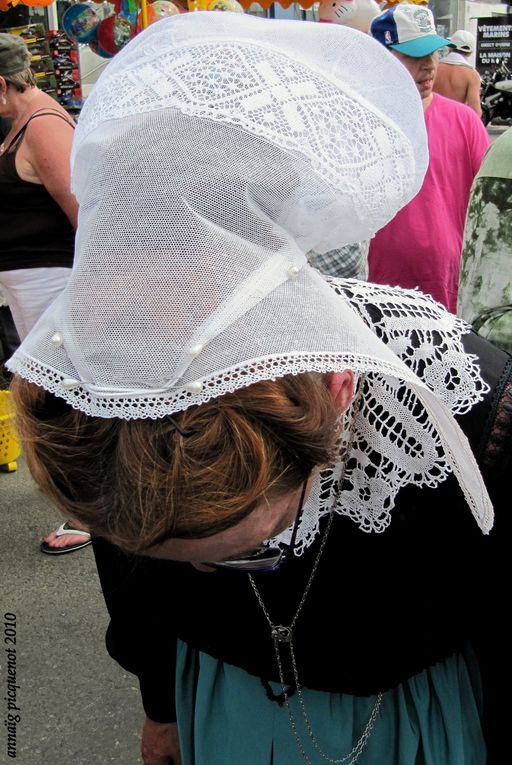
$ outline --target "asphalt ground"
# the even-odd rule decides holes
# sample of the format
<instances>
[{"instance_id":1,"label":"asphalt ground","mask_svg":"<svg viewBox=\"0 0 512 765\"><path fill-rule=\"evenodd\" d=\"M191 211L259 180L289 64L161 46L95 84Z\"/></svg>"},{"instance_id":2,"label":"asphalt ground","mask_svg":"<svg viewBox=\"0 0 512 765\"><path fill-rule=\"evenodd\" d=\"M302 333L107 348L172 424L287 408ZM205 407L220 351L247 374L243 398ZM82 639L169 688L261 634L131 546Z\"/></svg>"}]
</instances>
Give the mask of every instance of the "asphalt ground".
<instances>
[{"instance_id":1,"label":"asphalt ground","mask_svg":"<svg viewBox=\"0 0 512 765\"><path fill-rule=\"evenodd\" d=\"M108 620L100 588L91 547L60 556L48 556L39 551L40 537L63 521L32 480L22 457L15 473L0 473L0 628L2 648L0 652L0 763L14 763L18 765L102 765L108 763L131 765L142 762L139 755L139 737L144 717L136 678L122 670L108 655L104 646L104 636Z\"/></svg>"}]
</instances>

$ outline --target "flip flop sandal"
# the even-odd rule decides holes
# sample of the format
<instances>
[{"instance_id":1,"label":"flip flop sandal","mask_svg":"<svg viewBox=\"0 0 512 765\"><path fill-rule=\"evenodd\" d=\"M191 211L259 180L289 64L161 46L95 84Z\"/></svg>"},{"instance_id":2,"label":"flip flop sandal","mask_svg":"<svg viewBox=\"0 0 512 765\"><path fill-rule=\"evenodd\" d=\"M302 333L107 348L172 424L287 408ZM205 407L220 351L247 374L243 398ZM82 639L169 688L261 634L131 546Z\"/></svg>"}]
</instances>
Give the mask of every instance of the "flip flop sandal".
<instances>
[{"instance_id":1,"label":"flip flop sandal","mask_svg":"<svg viewBox=\"0 0 512 765\"><path fill-rule=\"evenodd\" d=\"M84 530L72 528L67 521L57 529L56 534L57 537L69 535L82 536L87 539L82 542L63 547L54 547L50 545L45 541L41 542L40 548L41 552L52 555L60 555L75 551L91 544L90 534Z\"/></svg>"}]
</instances>

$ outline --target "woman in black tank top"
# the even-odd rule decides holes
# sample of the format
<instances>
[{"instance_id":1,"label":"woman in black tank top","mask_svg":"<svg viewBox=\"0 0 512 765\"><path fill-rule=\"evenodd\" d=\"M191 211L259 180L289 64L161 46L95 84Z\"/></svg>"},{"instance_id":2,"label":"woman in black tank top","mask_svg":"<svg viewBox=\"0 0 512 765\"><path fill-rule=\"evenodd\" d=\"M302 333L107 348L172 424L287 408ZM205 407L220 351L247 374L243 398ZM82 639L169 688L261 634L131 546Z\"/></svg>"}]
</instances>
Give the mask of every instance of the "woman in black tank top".
<instances>
[{"instance_id":1,"label":"woman in black tank top","mask_svg":"<svg viewBox=\"0 0 512 765\"><path fill-rule=\"evenodd\" d=\"M29 272L33 269L70 269L72 264L77 213L77 202L70 190L69 164L74 124L66 111L47 94L37 88L34 75L29 66L29 55L24 41L18 36L0 32L0 118L11 120L11 127L0 147L0 283L3 293L10 305L19 334L22 339L65 284L65 273L55 271L56 287L52 288L52 274L43 274L44 287L38 288L38 280Z\"/></svg>"},{"instance_id":2,"label":"woman in black tank top","mask_svg":"<svg viewBox=\"0 0 512 765\"><path fill-rule=\"evenodd\" d=\"M10 120L11 126L0 147L0 300L9 304L20 339L25 336L66 284L72 264L78 203L70 190L69 166L74 124L65 110L47 94L38 89L30 64L30 57L24 40L15 35L0 32L0 118ZM66 525L46 536L40 548L45 552L56 554L78 549L90 543L89 533Z\"/></svg>"}]
</instances>

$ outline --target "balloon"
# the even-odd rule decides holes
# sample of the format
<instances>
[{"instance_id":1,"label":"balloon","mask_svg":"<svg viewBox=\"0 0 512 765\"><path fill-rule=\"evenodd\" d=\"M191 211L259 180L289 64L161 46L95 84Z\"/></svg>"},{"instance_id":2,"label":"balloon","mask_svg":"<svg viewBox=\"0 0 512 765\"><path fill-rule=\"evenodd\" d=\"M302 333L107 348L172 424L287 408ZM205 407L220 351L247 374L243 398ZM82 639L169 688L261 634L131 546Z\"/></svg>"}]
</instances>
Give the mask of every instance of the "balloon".
<instances>
[{"instance_id":1,"label":"balloon","mask_svg":"<svg viewBox=\"0 0 512 765\"><path fill-rule=\"evenodd\" d=\"M125 17L119 16L111 16L103 20L98 26L96 34L98 45L103 52L98 54L106 57L113 56L135 35L136 31L135 27Z\"/></svg>"},{"instance_id":2,"label":"balloon","mask_svg":"<svg viewBox=\"0 0 512 765\"><path fill-rule=\"evenodd\" d=\"M176 15L180 15L181 11L175 4L169 0L156 0L152 4L148 4L147 8L148 24L149 25L165 17ZM138 29L142 28L142 14L140 11L137 18L138 24Z\"/></svg>"},{"instance_id":3,"label":"balloon","mask_svg":"<svg viewBox=\"0 0 512 765\"><path fill-rule=\"evenodd\" d=\"M243 13L244 10L240 3L235 0L188 0L188 5L189 11L201 11L205 10L210 11L228 11L232 12Z\"/></svg>"},{"instance_id":4,"label":"balloon","mask_svg":"<svg viewBox=\"0 0 512 765\"><path fill-rule=\"evenodd\" d=\"M244 9L237 0L211 0L207 6L207 11L218 11L229 12L244 13Z\"/></svg>"},{"instance_id":5,"label":"balloon","mask_svg":"<svg viewBox=\"0 0 512 765\"><path fill-rule=\"evenodd\" d=\"M96 39L89 42L89 48L97 55L103 58L109 59L113 57L113 54L107 52L101 47Z\"/></svg>"},{"instance_id":6,"label":"balloon","mask_svg":"<svg viewBox=\"0 0 512 765\"><path fill-rule=\"evenodd\" d=\"M65 12L62 18L62 27L67 36L72 40L78 43L89 43L96 35L96 31L101 19L94 9L84 3L78 3L68 8Z\"/></svg>"}]
</instances>

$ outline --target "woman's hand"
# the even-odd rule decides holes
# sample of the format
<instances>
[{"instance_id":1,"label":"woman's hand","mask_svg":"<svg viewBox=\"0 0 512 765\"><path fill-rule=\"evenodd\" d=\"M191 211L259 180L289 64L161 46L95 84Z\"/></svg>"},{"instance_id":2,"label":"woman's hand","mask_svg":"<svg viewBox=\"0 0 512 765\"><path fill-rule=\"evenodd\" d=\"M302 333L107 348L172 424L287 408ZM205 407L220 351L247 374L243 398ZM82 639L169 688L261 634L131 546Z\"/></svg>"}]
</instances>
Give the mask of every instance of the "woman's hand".
<instances>
[{"instance_id":1,"label":"woman's hand","mask_svg":"<svg viewBox=\"0 0 512 765\"><path fill-rule=\"evenodd\" d=\"M141 749L142 758L145 765L181 765L181 759L179 745L177 723L157 723L146 717L142 732Z\"/></svg>"}]
</instances>

